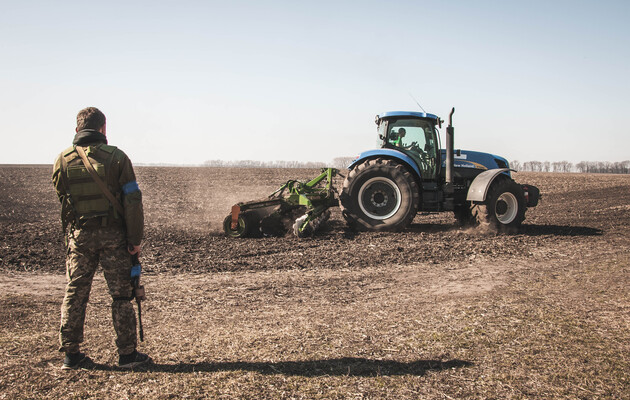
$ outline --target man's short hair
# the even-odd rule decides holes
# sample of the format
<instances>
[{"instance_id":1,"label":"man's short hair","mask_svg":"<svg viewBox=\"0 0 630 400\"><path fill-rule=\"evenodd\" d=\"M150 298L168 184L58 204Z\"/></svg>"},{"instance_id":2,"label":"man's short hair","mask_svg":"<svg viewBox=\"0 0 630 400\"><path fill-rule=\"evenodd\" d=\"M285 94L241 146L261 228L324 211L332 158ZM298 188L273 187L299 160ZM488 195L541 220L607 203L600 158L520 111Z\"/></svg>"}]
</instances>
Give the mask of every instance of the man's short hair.
<instances>
[{"instance_id":1,"label":"man's short hair","mask_svg":"<svg viewBox=\"0 0 630 400\"><path fill-rule=\"evenodd\" d=\"M106 121L106 117L100 110L95 107L88 107L81 110L77 115L77 130L91 129L98 130L105 125Z\"/></svg>"}]
</instances>

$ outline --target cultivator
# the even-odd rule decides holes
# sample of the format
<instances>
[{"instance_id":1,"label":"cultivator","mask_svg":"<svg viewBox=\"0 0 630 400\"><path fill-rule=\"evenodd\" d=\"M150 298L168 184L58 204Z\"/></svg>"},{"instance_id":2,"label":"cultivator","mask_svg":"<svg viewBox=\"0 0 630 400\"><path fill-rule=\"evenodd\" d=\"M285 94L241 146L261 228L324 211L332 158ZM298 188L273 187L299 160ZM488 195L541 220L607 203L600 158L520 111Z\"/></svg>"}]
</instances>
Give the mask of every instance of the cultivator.
<instances>
[{"instance_id":1,"label":"cultivator","mask_svg":"<svg viewBox=\"0 0 630 400\"><path fill-rule=\"evenodd\" d=\"M227 236L238 238L256 236L284 236L290 229L298 237L308 236L330 217L330 207L338 205L338 200L335 195L332 179L339 171L333 168L324 168L319 176L305 183L294 180L289 180L266 199L239 203L233 206L231 212L225 219L223 224L224 230Z\"/></svg>"}]
</instances>

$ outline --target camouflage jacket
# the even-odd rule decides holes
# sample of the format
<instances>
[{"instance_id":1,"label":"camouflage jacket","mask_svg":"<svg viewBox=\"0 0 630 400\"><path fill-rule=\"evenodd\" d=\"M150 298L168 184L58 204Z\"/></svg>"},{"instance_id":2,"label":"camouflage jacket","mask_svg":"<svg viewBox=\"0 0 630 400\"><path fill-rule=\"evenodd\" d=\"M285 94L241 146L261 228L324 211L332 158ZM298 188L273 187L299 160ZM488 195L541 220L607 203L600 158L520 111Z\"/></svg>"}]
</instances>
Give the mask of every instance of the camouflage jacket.
<instances>
[{"instance_id":1,"label":"camouflage jacket","mask_svg":"<svg viewBox=\"0 0 630 400\"><path fill-rule=\"evenodd\" d=\"M126 231L128 244L139 245L143 237L144 219L141 190L140 192L131 162L125 153L116 147L107 145L106 135L94 130L82 130L76 134L72 146L62 152L57 158L53 167L52 180L62 206L61 215L64 232L69 224L74 229L89 229L94 226L118 226ZM85 151L89 160L110 191L123 206L124 216L118 213L89 174L76 150L76 146L81 146Z\"/></svg>"}]
</instances>

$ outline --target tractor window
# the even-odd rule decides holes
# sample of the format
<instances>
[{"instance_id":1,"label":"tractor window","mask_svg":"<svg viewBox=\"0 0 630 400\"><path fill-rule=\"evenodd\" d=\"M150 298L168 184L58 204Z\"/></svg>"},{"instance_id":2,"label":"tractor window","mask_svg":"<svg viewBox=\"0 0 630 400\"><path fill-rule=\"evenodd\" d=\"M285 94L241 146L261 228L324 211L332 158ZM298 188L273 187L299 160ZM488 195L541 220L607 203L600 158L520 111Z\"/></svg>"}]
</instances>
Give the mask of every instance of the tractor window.
<instances>
[{"instance_id":1,"label":"tractor window","mask_svg":"<svg viewBox=\"0 0 630 400\"><path fill-rule=\"evenodd\" d=\"M436 155L437 147L434 123L430 121L417 119L400 119L396 120L391 120L388 125L388 137L389 143L399 148L416 160L425 177L435 178Z\"/></svg>"}]
</instances>

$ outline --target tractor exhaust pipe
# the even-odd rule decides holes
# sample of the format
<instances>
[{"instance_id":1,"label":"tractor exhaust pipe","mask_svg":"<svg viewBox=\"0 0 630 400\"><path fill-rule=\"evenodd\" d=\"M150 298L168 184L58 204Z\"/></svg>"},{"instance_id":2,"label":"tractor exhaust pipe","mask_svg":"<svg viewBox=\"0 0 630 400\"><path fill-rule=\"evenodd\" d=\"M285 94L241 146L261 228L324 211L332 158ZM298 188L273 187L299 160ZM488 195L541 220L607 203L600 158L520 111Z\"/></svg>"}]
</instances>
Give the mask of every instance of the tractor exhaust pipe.
<instances>
[{"instance_id":1,"label":"tractor exhaust pipe","mask_svg":"<svg viewBox=\"0 0 630 400\"><path fill-rule=\"evenodd\" d=\"M446 182L445 193L454 193L453 186L454 164L454 128L452 124L452 118L455 111L454 106L450 112L449 119L449 124L446 130Z\"/></svg>"}]
</instances>

